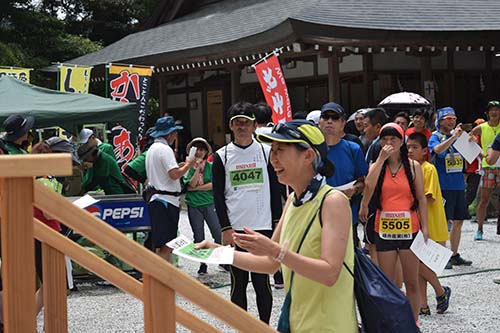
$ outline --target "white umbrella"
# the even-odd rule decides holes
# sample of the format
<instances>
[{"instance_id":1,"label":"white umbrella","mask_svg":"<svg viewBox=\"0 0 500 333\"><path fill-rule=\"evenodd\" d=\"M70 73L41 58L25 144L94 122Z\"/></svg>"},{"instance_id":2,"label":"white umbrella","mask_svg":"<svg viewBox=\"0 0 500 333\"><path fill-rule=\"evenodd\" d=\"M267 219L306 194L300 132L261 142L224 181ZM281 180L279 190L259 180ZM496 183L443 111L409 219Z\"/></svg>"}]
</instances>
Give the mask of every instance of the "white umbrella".
<instances>
[{"instance_id":1,"label":"white umbrella","mask_svg":"<svg viewBox=\"0 0 500 333\"><path fill-rule=\"evenodd\" d=\"M391 105L398 104L420 106L429 106L432 104L426 99L418 94L410 92L399 92L401 93L396 93L388 96L384 99L377 105L381 106L386 105Z\"/></svg>"}]
</instances>

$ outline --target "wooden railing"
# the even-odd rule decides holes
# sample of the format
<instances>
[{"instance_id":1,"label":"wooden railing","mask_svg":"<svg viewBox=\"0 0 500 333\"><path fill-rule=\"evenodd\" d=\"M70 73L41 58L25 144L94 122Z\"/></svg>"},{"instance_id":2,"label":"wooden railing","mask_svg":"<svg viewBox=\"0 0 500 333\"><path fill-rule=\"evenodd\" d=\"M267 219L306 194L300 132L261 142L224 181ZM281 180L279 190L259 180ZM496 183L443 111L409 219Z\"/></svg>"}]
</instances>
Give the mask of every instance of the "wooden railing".
<instances>
[{"instance_id":1,"label":"wooden railing","mask_svg":"<svg viewBox=\"0 0 500 333\"><path fill-rule=\"evenodd\" d=\"M4 319L4 332L36 332L35 300L34 237L42 242L44 318L46 332L67 332L67 312L65 255L144 303L144 322L145 332L176 332L176 322L195 332L220 332L216 328L176 305L176 292L239 331L246 332L276 332L271 328L178 269L91 214L75 206L66 199L34 180L34 176L71 174L71 157L60 153L25 156L0 156L0 201ZM49 214L91 241L142 272L143 283L135 279L33 218L33 205Z\"/></svg>"}]
</instances>

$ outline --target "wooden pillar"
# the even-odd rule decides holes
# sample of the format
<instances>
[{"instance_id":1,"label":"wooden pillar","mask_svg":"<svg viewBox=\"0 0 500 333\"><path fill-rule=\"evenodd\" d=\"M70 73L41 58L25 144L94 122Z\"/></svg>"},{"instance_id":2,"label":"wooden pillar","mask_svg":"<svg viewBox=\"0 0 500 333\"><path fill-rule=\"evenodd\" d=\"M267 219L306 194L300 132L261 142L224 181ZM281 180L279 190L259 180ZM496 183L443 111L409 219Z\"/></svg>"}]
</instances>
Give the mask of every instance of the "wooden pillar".
<instances>
[{"instance_id":1,"label":"wooden pillar","mask_svg":"<svg viewBox=\"0 0 500 333\"><path fill-rule=\"evenodd\" d=\"M494 97L495 92L494 91L493 74L492 61L493 57L492 52L488 51L484 51L485 61L485 70L483 78L484 80L485 88L485 92L484 92L487 100L491 100L497 97Z\"/></svg>"},{"instance_id":2,"label":"wooden pillar","mask_svg":"<svg viewBox=\"0 0 500 333\"><path fill-rule=\"evenodd\" d=\"M240 84L241 72L241 68L237 67L235 67L230 69L231 81L231 103L233 104L239 101L240 101Z\"/></svg>"},{"instance_id":3,"label":"wooden pillar","mask_svg":"<svg viewBox=\"0 0 500 333\"><path fill-rule=\"evenodd\" d=\"M176 308L175 291L148 275L144 273L143 277L144 299L144 303L145 333L176 333Z\"/></svg>"},{"instance_id":4,"label":"wooden pillar","mask_svg":"<svg viewBox=\"0 0 500 333\"><path fill-rule=\"evenodd\" d=\"M340 86L339 58L337 53L334 49L331 56L328 59L328 85L329 101L333 101L339 103L341 103L340 99L341 95Z\"/></svg>"},{"instance_id":5,"label":"wooden pillar","mask_svg":"<svg viewBox=\"0 0 500 333\"><path fill-rule=\"evenodd\" d=\"M0 209L1 219L2 265L4 324L5 332L26 333L36 332L35 297L35 270L33 224L33 176L32 177L18 178L1 179L0 190L1 202Z\"/></svg>"},{"instance_id":6,"label":"wooden pillar","mask_svg":"<svg viewBox=\"0 0 500 333\"><path fill-rule=\"evenodd\" d=\"M44 317L44 324L45 332L50 333L56 333L67 332L67 307L66 266L64 254L53 248L45 243L42 244L43 268L43 281Z\"/></svg>"},{"instance_id":7,"label":"wooden pillar","mask_svg":"<svg viewBox=\"0 0 500 333\"><path fill-rule=\"evenodd\" d=\"M425 95L424 84L425 81L431 81L432 79L432 74L431 57L429 56L423 56L421 57L420 58L420 71L421 87L422 95Z\"/></svg>"},{"instance_id":8,"label":"wooden pillar","mask_svg":"<svg viewBox=\"0 0 500 333\"><path fill-rule=\"evenodd\" d=\"M363 78L364 88L365 102L365 106L374 106L374 100L373 77L373 54L363 54Z\"/></svg>"},{"instance_id":9,"label":"wooden pillar","mask_svg":"<svg viewBox=\"0 0 500 333\"><path fill-rule=\"evenodd\" d=\"M160 102L159 100L160 106L160 118L164 113L168 111L167 100L168 100L167 93L167 78L164 76L160 76L159 81L159 92Z\"/></svg>"},{"instance_id":10,"label":"wooden pillar","mask_svg":"<svg viewBox=\"0 0 500 333\"><path fill-rule=\"evenodd\" d=\"M455 104L455 76L454 69L455 71L454 64L454 50L452 50L448 49L447 54L447 61L446 78L447 84L445 88L446 90L446 104L449 105L454 106Z\"/></svg>"}]
</instances>

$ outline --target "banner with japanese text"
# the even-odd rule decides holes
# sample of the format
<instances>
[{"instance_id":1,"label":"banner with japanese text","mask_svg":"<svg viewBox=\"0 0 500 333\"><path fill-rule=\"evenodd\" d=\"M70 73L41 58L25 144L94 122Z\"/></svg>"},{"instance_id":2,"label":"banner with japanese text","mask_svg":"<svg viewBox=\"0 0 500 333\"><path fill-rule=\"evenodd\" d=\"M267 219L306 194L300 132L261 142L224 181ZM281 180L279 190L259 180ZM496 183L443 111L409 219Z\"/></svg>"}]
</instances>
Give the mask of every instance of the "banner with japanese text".
<instances>
[{"instance_id":1,"label":"banner with japanese text","mask_svg":"<svg viewBox=\"0 0 500 333\"><path fill-rule=\"evenodd\" d=\"M65 92L88 93L89 89L91 72L92 67L82 67L63 65L58 66L59 70L59 90Z\"/></svg>"},{"instance_id":2,"label":"banner with japanese text","mask_svg":"<svg viewBox=\"0 0 500 333\"><path fill-rule=\"evenodd\" d=\"M135 67L111 65L108 69L108 79L111 99L123 102L136 102L139 107L139 123L138 134L140 140L145 133L147 110L147 105L152 73L152 67Z\"/></svg>"},{"instance_id":3,"label":"banner with japanese text","mask_svg":"<svg viewBox=\"0 0 500 333\"><path fill-rule=\"evenodd\" d=\"M272 118L274 123L283 122L292 120L292 113L290 100L283 72L277 56L274 52L272 55L262 60L254 66L255 70L257 76L267 103L273 110Z\"/></svg>"},{"instance_id":4,"label":"banner with japanese text","mask_svg":"<svg viewBox=\"0 0 500 333\"><path fill-rule=\"evenodd\" d=\"M24 82L29 83L30 83L30 73L31 69L29 68L22 68L4 67L0 67L0 77L5 76L10 76L18 79Z\"/></svg>"},{"instance_id":5,"label":"banner with japanese text","mask_svg":"<svg viewBox=\"0 0 500 333\"><path fill-rule=\"evenodd\" d=\"M122 126L118 125L111 129L110 142L114 147L114 151L116 158L117 162L123 172L127 163L128 163L136 157L136 150L134 146L130 131Z\"/></svg>"}]
</instances>

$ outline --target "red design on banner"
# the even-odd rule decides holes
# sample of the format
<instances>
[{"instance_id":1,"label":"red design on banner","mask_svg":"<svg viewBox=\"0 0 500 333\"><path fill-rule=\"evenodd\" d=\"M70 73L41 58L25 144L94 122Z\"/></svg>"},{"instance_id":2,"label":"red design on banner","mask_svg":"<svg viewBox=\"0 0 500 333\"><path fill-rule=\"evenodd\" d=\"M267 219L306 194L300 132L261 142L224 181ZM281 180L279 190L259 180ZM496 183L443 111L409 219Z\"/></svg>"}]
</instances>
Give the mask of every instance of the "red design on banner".
<instances>
[{"instance_id":1,"label":"red design on banner","mask_svg":"<svg viewBox=\"0 0 500 333\"><path fill-rule=\"evenodd\" d=\"M136 100L139 99L139 74L132 74L127 71L121 71L120 76L110 82L111 94L112 98L115 98L122 102L130 102L126 97L127 96L129 87L132 86L133 92L136 96Z\"/></svg>"},{"instance_id":2,"label":"red design on banner","mask_svg":"<svg viewBox=\"0 0 500 333\"><path fill-rule=\"evenodd\" d=\"M272 108L273 112L272 118L274 123L288 121L292 119L292 114L291 105L285 80L282 69L277 56L274 53L273 55L262 61L255 66L255 71L258 78L267 103Z\"/></svg>"},{"instance_id":3,"label":"red design on banner","mask_svg":"<svg viewBox=\"0 0 500 333\"><path fill-rule=\"evenodd\" d=\"M130 162L135 156L135 151L133 146L130 141L130 133L124 128L120 126L112 128L112 132L118 132L113 138L113 143L115 155L117 156L117 162L119 166L123 169L129 161Z\"/></svg>"}]
</instances>

